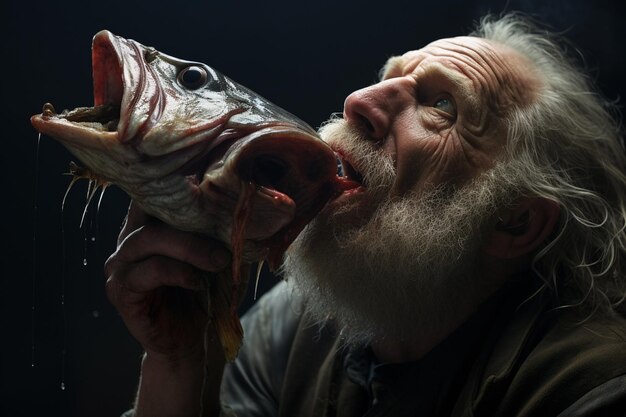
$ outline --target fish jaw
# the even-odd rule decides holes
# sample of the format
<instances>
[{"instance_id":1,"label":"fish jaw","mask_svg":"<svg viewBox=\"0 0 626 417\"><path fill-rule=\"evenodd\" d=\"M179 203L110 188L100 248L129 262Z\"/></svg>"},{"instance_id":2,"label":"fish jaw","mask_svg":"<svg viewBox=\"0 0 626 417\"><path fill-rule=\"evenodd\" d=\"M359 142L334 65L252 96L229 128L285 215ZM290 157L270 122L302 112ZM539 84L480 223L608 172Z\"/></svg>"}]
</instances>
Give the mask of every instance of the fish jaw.
<instances>
[{"instance_id":1,"label":"fish jaw","mask_svg":"<svg viewBox=\"0 0 626 417\"><path fill-rule=\"evenodd\" d=\"M121 103L127 112L130 99L129 92L125 89L125 85L129 84L123 77L131 78L129 70L123 70L124 66L124 61L122 57L122 52L117 37L108 31L104 30L97 33L92 40L92 66L94 106L98 106L110 103ZM126 96L124 101L125 92Z\"/></svg>"},{"instance_id":2,"label":"fish jaw","mask_svg":"<svg viewBox=\"0 0 626 417\"><path fill-rule=\"evenodd\" d=\"M92 40L92 64L94 107L114 103L120 105L120 118L117 127L118 141L122 143L133 141L141 141L142 138L160 118L165 109L168 96L163 92L163 87L158 75L146 60L150 49L137 42L116 36L108 31L104 30L97 33Z\"/></svg>"}]
</instances>

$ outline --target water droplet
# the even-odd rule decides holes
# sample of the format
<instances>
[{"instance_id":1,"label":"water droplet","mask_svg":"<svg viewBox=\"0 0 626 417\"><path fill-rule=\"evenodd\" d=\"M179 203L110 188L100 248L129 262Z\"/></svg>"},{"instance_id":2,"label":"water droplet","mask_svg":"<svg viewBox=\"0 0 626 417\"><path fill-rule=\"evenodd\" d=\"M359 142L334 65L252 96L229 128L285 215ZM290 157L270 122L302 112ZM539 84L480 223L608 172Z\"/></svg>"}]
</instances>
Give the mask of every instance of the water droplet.
<instances>
[{"instance_id":1,"label":"water droplet","mask_svg":"<svg viewBox=\"0 0 626 417\"><path fill-rule=\"evenodd\" d=\"M65 383L63 382L61 382L60 386L61 390L65 390L66 388Z\"/></svg>"},{"instance_id":2,"label":"water droplet","mask_svg":"<svg viewBox=\"0 0 626 417\"><path fill-rule=\"evenodd\" d=\"M92 314L94 318L98 318L100 315L100 314L98 310L94 310L93 309Z\"/></svg>"},{"instance_id":3,"label":"water droplet","mask_svg":"<svg viewBox=\"0 0 626 417\"><path fill-rule=\"evenodd\" d=\"M31 368L34 368L35 367L35 363L33 361L31 364Z\"/></svg>"},{"instance_id":4,"label":"water droplet","mask_svg":"<svg viewBox=\"0 0 626 417\"><path fill-rule=\"evenodd\" d=\"M84 258L83 261L83 265L86 266L87 266L88 262L86 258Z\"/></svg>"},{"instance_id":5,"label":"water droplet","mask_svg":"<svg viewBox=\"0 0 626 417\"><path fill-rule=\"evenodd\" d=\"M96 241L96 237L94 236L95 237L91 237L91 241L94 242Z\"/></svg>"}]
</instances>

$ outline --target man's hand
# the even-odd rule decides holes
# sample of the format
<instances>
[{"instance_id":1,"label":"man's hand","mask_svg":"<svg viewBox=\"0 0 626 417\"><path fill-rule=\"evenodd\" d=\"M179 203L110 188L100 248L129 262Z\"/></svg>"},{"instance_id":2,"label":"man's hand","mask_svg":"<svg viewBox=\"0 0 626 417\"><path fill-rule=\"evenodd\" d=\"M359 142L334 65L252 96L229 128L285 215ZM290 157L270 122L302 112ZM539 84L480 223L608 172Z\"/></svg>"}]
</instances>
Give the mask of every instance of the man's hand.
<instances>
[{"instance_id":1,"label":"man's hand","mask_svg":"<svg viewBox=\"0 0 626 417\"><path fill-rule=\"evenodd\" d=\"M201 235L179 231L147 215L132 202L126 220L119 237L117 251L106 261L105 272L108 278L106 286L108 297L119 312L130 332L144 348L146 353L142 367L142 378L136 406L136 415L165 415L174 410L176 415L198 415L205 377L213 380L214 394L209 394L215 401L223 366L222 350L212 332L205 345L205 334L208 322L206 307L206 286L215 273L226 269L230 262L230 253L221 243ZM211 362L206 366L213 375L204 375L204 360Z\"/></svg>"}]
</instances>

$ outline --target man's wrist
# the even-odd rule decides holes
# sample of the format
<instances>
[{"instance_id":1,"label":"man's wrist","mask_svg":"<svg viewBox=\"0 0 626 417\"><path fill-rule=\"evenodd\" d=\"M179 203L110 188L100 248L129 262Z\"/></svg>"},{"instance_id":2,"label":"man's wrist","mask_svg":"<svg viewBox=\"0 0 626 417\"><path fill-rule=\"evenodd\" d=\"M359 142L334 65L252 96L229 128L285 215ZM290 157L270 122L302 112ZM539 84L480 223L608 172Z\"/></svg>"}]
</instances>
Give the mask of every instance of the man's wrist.
<instances>
[{"instance_id":1,"label":"man's wrist","mask_svg":"<svg viewBox=\"0 0 626 417\"><path fill-rule=\"evenodd\" d=\"M135 406L135 417L155 416L198 416L202 407L202 393L205 375L204 364L204 355L195 354L173 359L159 355L145 353L142 361L140 385Z\"/></svg>"},{"instance_id":2,"label":"man's wrist","mask_svg":"<svg viewBox=\"0 0 626 417\"><path fill-rule=\"evenodd\" d=\"M206 357L204 349L197 349L184 354L170 355L157 352L145 351L142 357L142 368L147 367L153 368L162 372L171 372L176 373L191 369L198 369L202 370Z\"/></svg>"}]
</instances>

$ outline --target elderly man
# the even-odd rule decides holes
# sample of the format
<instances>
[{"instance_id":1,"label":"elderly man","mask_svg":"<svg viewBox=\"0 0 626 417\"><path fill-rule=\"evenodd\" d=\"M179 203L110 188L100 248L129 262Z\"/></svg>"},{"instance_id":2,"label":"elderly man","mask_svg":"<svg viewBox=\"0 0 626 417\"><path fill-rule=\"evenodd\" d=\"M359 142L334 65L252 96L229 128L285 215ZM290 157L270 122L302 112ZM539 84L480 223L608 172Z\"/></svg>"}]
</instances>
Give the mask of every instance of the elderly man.
<instances>
[{"instance_id":1,"label":"elderly man","mask_svg":"<svg viewBox=\"0 0 626 417\"><path fill-rule=\"evenodd\" d=\"M344 118L331 120L321 128L321 135L342 158L345 175L363 184L333 199L292 244L282 268L286 280L261 299L244 318L245 340L238 359L226 367L212 330L205 339L207 317L202 307L199 277L222 269L228 262L228 254L217 242L169 228L131 206L118 249L107 263L108 292L130 330L146 350L134 416L236 415L241 416L626 416L626 322L618 310L625 296L626 161L620 131L610 109L551 37L513 14L499 19L485 18L472 36L438 40L421 49L388 60L379 83L353 93L345 100Z\"/></svg>"}]
</instances>

